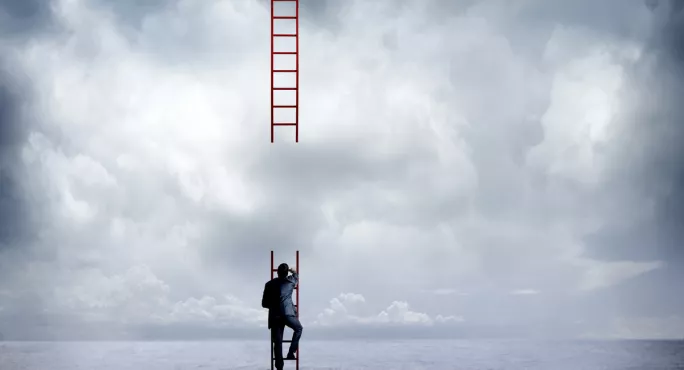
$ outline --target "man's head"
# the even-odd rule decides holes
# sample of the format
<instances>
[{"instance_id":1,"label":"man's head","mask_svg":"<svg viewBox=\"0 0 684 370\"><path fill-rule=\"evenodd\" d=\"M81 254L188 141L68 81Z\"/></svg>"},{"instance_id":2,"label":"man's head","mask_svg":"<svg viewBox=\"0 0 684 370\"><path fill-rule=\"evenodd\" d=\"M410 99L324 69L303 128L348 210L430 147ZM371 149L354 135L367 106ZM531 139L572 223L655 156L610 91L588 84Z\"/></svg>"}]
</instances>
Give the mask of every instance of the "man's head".
<instances>
[{"instance_id":1,"label":"man's head","mask_svg":"<svg viewBox=\"0 0 684 370\"><path fill-rule=\"evenodd\" d=\"M277 269L277 273L278 277L283 278L288 276L289 266L285 263L283 263L279 265Z\"/></svg>"}]
</instances>

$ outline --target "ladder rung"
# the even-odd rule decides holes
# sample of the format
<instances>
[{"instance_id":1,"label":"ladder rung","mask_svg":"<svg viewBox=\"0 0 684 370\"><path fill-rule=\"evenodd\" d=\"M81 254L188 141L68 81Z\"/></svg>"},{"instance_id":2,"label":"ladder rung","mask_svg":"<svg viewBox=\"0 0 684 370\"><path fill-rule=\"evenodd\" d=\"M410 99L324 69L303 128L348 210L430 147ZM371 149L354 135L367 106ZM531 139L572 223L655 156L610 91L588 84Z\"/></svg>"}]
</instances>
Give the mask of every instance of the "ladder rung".
<instances>
[{"instance_id":1,"label":"ladder rung","mask_svg":"<svg viewBox=\"0 0 684 370\"><path fill-rule=\"evenodd\" d=\"M297 88L295 87L273 87L273 90L297 90Z\"/></svg>"},{"instance_id":2,"label":"ladder rung","mask_svg":"<svg viewBox=\"0 0 684 370\"><path fill-rule=\"evenodd\" d=\"M274 105L273 108L297 108L297 105Z\"/></svg>"},{"instance_id":3,"label":"ladder rung","mask_svg":"<svg viewBox=\"0 0 684 370\"><path fill-rule=\"evenodd\" d=\"M287 52L279 51L281 52L275 51L272 53L275 55L295 55L298 53L296 52Z\"/></svg>"},{"instance_id":4,"label":"ladder rung","mask_svg":"<svg viewBox=\"0 0 684 370\"><path fill-rule=\"evenodd\" d=\"M282 70L278 69L280 70L274 70L271 72L278 73L296 73L297 71L296 69L290 70L288 69Z\"/></svg>"},{"instance_id":5,"label":"ladder rung","mask_svg":"<svg viewBox=\"0 0 684 370\"><path fill-rule=\"evenodd\" d=\"M274 37L297 37L297 34L273 34Z\"/></svg>"},{"instance_id":6,"label":"ladder rung","mask_svg":"<svg viewBox=\"0 0 684 370\"><path fill-rule=\"evenodd\" d=\"M298 124L296 123L272 123L273 126L295 126Z\"/></svg>"},{"instance_id":7,"label":"ladder rung","mask_svg":"<svg viewBox=\"0 0 684 370\"><path fill-rule=\"evenodd\" d=\"M297 19L297 17L295 16L273 16L273 19Z\"/></svg>"},{"instance_id":8,"label":"ladder rung","mask_svg":"<svg viewBox=\"0 0 684 370\"><path fill-rule=\"evenodd\" d=\"M286 361L296 361L296 357L295 359L289 359L284 357L283 360ZM274 361L277 359L275 357L271 359Z\"/></svg>"},{"instance_id":9,"label":"ladder rung","mask_svg":"<svg viewBox=\"0 0 684 370\"><path fill-rule=\"evenodd\" d=\"M279 2L295 2L298 0L274 0L272 1Z\"/></svg>"}]
</instances>

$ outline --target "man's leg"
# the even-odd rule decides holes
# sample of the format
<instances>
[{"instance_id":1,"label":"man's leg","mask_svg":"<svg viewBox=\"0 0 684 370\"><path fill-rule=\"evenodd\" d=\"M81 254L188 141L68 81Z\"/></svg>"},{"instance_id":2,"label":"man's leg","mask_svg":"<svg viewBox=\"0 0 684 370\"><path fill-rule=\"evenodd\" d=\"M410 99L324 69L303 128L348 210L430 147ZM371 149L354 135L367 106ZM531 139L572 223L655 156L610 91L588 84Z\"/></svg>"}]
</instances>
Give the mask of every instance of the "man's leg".
<instances>
[{"instance_id":1,"label":"man's leg","mask_svg":"<svg viewBox=\"0 0 684 370\"><path fill-rule=\"evenodd\" d=\"M282 349L282 344L284 328L284 323L280 320L273 320L277 322L272 324L271 333L272 344L274 347L274 351L275 365L276 369L281 370L283 369L284 363Z\"/></svg>"},{"instance_id":2,"label":"man's leg","mask_svg":"<svg viewBox=\"0 0 684 370\"><path fill-rule=\"evenodd\" d=\"M300 338L302 334L303 328L300 322L296 316L286 316L284 324L293 329L293 334L292 339L288 353L288 357L292 357L297 351Z\"/></svg>"}]
</instances>

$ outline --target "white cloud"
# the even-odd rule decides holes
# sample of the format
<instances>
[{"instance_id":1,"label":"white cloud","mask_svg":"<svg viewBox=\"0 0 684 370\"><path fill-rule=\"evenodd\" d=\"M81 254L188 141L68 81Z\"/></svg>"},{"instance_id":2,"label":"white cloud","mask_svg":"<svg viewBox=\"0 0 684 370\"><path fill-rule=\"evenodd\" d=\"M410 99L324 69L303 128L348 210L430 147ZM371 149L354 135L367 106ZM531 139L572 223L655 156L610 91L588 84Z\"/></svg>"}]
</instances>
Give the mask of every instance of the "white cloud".
<instances>
[{"instance_id":1,"label":"white cloud","mask_svg":"<svg viewBox=\"0 0 684 370\"><path fill-rule=\"evenodd\" d=\"M439 289L435 289L431 291L433 294L438 295L447 295L456 294L458 290L445 288L441 288Z\"/></svg>"},{"instance_id":2,"label":"white cloud","mask_svg":"<svg viewBox=\"0 0 684 370\"><path fill-rule=\"evenodd\" d=\"M234 297L226 296L221 299L217 299L213 297L205 296L200 299L190 298L182 302L178 302L174 304L168 321L184 323L194 323L204 321L219 326L249 324L257 324L260 326L266 326L267 315L265 311L261 309L256 309L242 301Z\"/></svg>"},{"instance_id":3,"label":"white cloud","mask_svg":"<svg viewBox=\"0 0 684 370\"><path fill-rule=\"evenodd\" d=\"M389 307L378 314L377 318L379 322L384 323L409 324L425 324L430 325L433 321L427 314L416 312L410 310L407 302L395 301Z\"/></svg>"},{"instance_id":4,"label":"white cloud","mask_svg":"<svg viewBox=\"0 0 684 370\"><path fill-rule=\"evenodd\" d=\"M426 290L426 291L435 295L442 296L456 295L461 296L465 296L469 295L469 293L460 291L456 289L446 288L437 288L439 289Z\"/></svg>"},{"instance_id":5,"label":"white cloud","mask_svg":"<svg viewBox=\"0 0 684 370\"><path fill-rule=\"evenodd\" d=\"M540 294L540 292L536 290L532 289L517 289L519 290L514 290L509 293L512 295L536 295Z\"/></svg>"},{"instance_id":6,"label":"white cloud","mask_svg":"<svg viewBox=\"0 0 684 370\"><path fill-rule=\"evenodd\" d=\"M122 274L106 275L96 269L82 270L72 276L72 280L65 288L59 287L54 291L59 303L56 313L78 314L87 319L96 322L101 321L118 320L122 323L139 324L208 324L215 327L230 326L265 326L266 312L262 309L248 305L238 298L227 295L218 298L206 295L199 298L191 297L178 301L174 300L170 286L160 279L146 266L133 266Z\"/></svg>"},{"instance_id":7,"label":"white cloud","mask_svg":"<svg viewBox=\"0 0 684 370\"><path fill-rule=\"evenodd\" d=\"M342 293L337 298L333 298L330 302L330 306L318 315L314 325L327 326L339 326L351 324L356 324L358 325L367 324L422 325L432 326L435 323L448 323L459 322L463 320L460 316L450 316L438 315L433 318L424 313L416 312L411 310L407 302L401 301L395 301L391 303L389 307L376 314L369 314L365 305L366 301L362 295L351 293Z\"/></svg>"}]
</instances>

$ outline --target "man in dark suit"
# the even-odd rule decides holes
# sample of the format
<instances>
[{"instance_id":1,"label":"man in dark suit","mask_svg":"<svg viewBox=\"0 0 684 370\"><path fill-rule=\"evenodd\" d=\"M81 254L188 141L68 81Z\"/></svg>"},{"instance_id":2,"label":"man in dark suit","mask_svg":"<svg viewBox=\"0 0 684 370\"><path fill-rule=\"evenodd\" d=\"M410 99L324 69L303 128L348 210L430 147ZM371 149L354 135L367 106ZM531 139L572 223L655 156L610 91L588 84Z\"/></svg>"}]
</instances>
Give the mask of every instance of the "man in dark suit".
<instances>
[{"instance_id":1,"label":"man in dark suit","mask_svg":"<svg viewBox=\"0 0 684 370\"><path fill-rule=\"evenodd\" d=\"M282 346L283 334L285 326L292 328L294 332L288 354L286 359L295 359L295 354L297 351L303 328L297 317L297 309L292 301L292 294L298 283L298 274L294 269L290 268L284 263L278 266L277 273L278 277L273 279L265 284L262 301L262 307L269 309L268 322L268 327L271 331L271 336L274 347L275 361L275 367L279 370L283 369L284 362L282 352ZM293 275L288 276L289 271Z\"/></svg>"}]
</instances>

